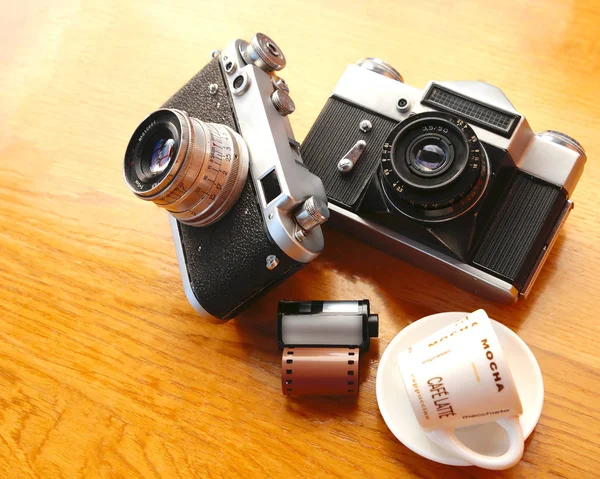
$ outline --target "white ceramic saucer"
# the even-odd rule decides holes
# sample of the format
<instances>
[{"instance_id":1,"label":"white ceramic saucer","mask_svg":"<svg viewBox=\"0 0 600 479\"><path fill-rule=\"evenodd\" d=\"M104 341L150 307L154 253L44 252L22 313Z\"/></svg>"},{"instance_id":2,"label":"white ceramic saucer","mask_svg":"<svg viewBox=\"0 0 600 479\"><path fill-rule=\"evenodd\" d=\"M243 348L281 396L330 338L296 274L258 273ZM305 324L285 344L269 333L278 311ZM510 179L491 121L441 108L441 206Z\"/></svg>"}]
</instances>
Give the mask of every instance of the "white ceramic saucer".
<instances>
[{"instance_id":1,"label":"white ceramic saucer","mask_svg":"<svg viewBox=\"0 0 600 479\"><path fill-rule=\"evenodd\" d=\"M380 411L388 427L400 442L416 453L431 460L449 465L464 466L471 465L461 459L456 457L428 439L420 427L411 407L397 364L397 353L445 326L466 316L467 313L449 312L425 317L404 328L389 344L382 356L378 368L376 383L376 394ZM543 380L538 363L528 346L510 329L492 319L493 326L501 344L508 362L522 402L523 412L520 421L525 439L530 435L538 421L542 410L544 394ZM495 423L490 423L456 430L457 435L462 442L475 451L489 455L500 455L508 449L507 437L503 429Z\"/></svg>"}]
</instances>

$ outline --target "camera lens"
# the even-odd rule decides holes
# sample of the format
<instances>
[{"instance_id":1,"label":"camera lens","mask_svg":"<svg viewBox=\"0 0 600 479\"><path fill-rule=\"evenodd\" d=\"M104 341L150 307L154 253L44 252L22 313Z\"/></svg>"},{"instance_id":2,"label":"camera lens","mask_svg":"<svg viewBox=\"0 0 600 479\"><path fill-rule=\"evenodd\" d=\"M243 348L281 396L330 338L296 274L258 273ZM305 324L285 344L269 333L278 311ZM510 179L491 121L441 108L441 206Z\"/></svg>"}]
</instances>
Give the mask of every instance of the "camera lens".
<instances>
[{"instance_id":1,"label":"camera lens","mask_svg":"<svg viewBox=\"0 0 600 479\"><path fill-rule=\"evenodd\" d=\"M138 126L129 143L124 159L124 174L127 185L141 199L152 201L167 210L181 222L196 226L207 226L217 221L228 212L238 199L247 178L249 159L248 151L244 141L238 133L223 125L203 122L177 110L160 109L153 113Z\"/></svg>"},{"instance_id":2,"label":"camera lens","mask_svg":"<svg viewBox=\"0 0 600 479\"><path fill-rule=\"evenodd\" d=\"M414 219L425 222L437 222L450 220L464 213L474 205L482 195L488 180L489 167L486 154L475 133L467 123L451 114L439 112L425 112L410 117L402 122L391 132L383 147L381 175L384 194L395 210Z\"/></svg>"}]
</instances>

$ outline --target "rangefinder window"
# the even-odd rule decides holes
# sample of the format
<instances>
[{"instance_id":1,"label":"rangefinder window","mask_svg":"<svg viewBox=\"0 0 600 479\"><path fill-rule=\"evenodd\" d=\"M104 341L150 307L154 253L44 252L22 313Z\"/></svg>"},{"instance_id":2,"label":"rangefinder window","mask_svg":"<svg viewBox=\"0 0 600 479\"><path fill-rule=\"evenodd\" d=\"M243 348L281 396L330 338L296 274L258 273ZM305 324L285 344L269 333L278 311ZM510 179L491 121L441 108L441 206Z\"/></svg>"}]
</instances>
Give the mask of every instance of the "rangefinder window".
<instances>
[{"instance_id":1,"label":"rangefinder window","mask_svg":"<svg viewBox=\"0 0 600 479\"><path fill-rule=\"evenodd\" d=\"M273 170L260 180L266 204L268 204L281 194L281 190L277 176L276 170Z\"/></svg>"}]
</instances>

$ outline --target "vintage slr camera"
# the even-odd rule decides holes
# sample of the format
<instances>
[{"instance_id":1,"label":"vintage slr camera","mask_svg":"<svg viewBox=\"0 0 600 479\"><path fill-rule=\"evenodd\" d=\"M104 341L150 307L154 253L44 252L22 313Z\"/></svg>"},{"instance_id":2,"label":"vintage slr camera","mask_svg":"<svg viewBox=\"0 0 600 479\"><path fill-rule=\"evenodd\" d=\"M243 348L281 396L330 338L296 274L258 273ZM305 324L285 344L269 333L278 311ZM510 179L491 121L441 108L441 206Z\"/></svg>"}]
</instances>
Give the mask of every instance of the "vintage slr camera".
<instances>
[{"instance_id":1,"label":"vintage slr camera","mask_svg":"<svg viewBox=\"0 0 600 479\"><path fill-rule=\"evenodd\" d=\"M325 192L321 180L304 166L287 115L295 110L285 81L276 74L286 64L284 54L267 35L258 33L248 42L238 39L221 52L213 51L212 60L161 108L150 115L136 129L127 148L124 161L124 174L127 185L139 198L153 202L169 211L177 255L186 295L194 308L202 315L222 319L232 318L254 298L270 289L318 256L325 244L320 226L329 216Z\"/></svg>"},{"instance_id":2,"label":"vintage slr camera","mask_svg":"<svg viewBox=\"0 0 600 479\"><path fill-rule=\"evenodd\" d=\"M583 170L586 157L583 149L574 139L552 130L534 134L523 115L518 112L498 88L482 82L430 82L423 91L404 84L401 75L386 62L370 58L348 66L302 146L305 163L323 182L329 198L333 224L412 263L427 269L472 292L496 301L510 303L528 294L572 206L569 199Z\"/></svg>"}]
</instances>

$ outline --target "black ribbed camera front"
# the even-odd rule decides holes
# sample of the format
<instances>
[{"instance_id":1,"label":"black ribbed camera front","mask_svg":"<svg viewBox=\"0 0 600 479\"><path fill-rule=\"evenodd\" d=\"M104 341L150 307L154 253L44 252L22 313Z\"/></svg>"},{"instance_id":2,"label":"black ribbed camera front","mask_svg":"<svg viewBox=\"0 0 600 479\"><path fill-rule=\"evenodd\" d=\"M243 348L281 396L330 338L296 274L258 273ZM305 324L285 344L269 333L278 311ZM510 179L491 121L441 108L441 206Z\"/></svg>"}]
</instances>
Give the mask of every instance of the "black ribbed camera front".
<instances>
[{"instance_id":1,"label":"black ribbed camera front","mask_svg":"<svg viewBox=\"0 0 600 479\"><path fill-rule=\"evenodd\" d=\"M564 208L567 200L562 189L518 170L493 212L473 257L473 263L494 275L512 283L519 289L523 287L540 253L545 246L551 231Z\"/></svg>"},{"instance_id":2,"label":"black ribbed camera front","mask_svg":"<svg viewBox=\"0 0 600 479\"><path fill-rule=\"evenodd\" d=\"M321 178L329 200L356 212L368 184L378 168L381 148L385 139L396 124L394 121L352 105L332 96L327 102L302 145L302 154L304 162L310 171ZM360 140L366 141L366 147L352 170L346 173L340 172L337 167L339 160ZM363 120L367 120L373 125L369 131L362 131L359 126Z\"/></svg>"}]
</instances>

